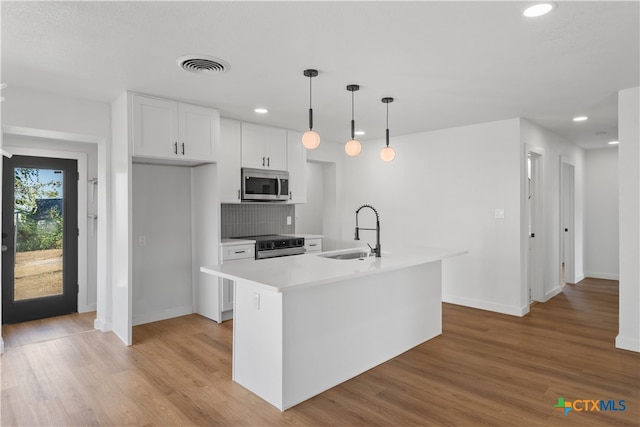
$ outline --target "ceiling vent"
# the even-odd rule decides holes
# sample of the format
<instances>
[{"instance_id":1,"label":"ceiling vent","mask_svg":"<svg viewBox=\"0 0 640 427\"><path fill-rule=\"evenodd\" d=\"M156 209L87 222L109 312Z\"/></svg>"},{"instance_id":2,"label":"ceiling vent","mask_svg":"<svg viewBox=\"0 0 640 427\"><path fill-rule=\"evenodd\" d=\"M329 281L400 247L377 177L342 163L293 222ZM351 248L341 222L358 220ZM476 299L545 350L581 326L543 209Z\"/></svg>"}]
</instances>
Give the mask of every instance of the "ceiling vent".
<instances>
[{"instance_id":1,"label":"ceiling vent","mask_svg":"<svg viewBox=\"0 0 640 427\"><path fill-rule=\"evenodd\" d=\"M218 58L207 56L197 55L181 56L176 61L178 66L186 71L194 73L221 73L230 69L230 65L225 61Z\"/></svg>"}]
</instances>

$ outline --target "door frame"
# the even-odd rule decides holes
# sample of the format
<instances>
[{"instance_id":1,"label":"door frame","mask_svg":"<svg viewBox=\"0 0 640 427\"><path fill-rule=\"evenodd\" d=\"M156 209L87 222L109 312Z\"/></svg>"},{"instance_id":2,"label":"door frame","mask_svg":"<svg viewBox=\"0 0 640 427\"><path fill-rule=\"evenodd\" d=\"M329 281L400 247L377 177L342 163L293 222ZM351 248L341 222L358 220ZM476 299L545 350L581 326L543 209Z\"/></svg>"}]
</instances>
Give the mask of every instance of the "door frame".
<instances>
[{"instance_id":1,"label":"door frame","mask_svg":"<svg viewBox=\"0 0 640 427\"><path fill-rule=\"evenodd\" d=\"M525 144L523 175L525 186L522 196L524 211L524 223L522 227L522 236L525 248L524 265L524 295L528 305L531 301L545 302L544 283L544 242L545 238L544 227L544 157L545 149ZM534 198L533 215L535 237L533 243L533 256L530 260L529 241L529 227L530 215L528 205L528 170L527 165L529 152L532 156L532 173L535 177L532 190L539 197Z\"/></svg>"},{"instance_id":2,"label":"door frame","mask_svg":"<svg viewBox=\"0 0 640 427\"><path fill-rule=\"evenodd\" d=\"M566 283L576 284L575 267L575 165L567 158L561 155L560 162L560 238L559 244L560 250L560 267L565 261L565 270L564 277ZM562 269L560 273L559 283L562 284ZM567 176L567 167L571 169L571 175ZM563 231L566 227L569 231L567 232Z\"/></svg>"},{"instance_id":3,"label":"door frame","mask_svg":"<svg viewBox=\"0 0 640 427\"><path fill-rule=\"evenodd\" d=\"M88 182L88 162L86 153L52 150L13 146L4 146L12 155L42 157L57 158L77 160L79 178L77 194L78 201L77 222L79 231L78 240L78 279L79 291L77 296L79 313L96 310L93 306L88 304L87 264L88 260L87 256L88 244L87 238L88 226L87 200Z\"/></svg>"}]
</instances>

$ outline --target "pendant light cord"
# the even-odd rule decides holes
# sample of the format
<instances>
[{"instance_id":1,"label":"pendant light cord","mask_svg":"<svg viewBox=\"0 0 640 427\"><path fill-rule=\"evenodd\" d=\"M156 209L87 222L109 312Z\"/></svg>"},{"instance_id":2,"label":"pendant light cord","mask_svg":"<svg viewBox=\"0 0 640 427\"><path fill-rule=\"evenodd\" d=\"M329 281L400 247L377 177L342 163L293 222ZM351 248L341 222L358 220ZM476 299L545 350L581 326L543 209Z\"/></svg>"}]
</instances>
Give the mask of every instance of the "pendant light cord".
<instances>
[{"instance_id":1,"label":"pendant light cord","mask_svg":"<svg viewBox=\"0 0 640 427\"><path fill-rule=\"evenodd\" d=\"M355 137L355 129L354 110L354 91L351 91L352 97L352 110L351 129L351 139L353 140Z\"/></svg>"},{"instance_id":2,"label":"pendant light cord","mask_svg":"<svg viewBox=\"0 0 640 427\"><path fill-rule=\"evenodd\" d=\"M389 103L386 103L386 145L388 148L389 144Z\"/></svg>"},{"instance_id":3,"label":"pendant light cord","mask_svg":"<svg viewBox=\"0 0 640 427\"><path fill-rule=\"evenodd\" d=\"M313 128L313 120L312 99L312 75L310 75L309 78L309 89L310 93L309 98L310 102L309 103L309 129L312 130Z\"/></svg>"}]
</instances>

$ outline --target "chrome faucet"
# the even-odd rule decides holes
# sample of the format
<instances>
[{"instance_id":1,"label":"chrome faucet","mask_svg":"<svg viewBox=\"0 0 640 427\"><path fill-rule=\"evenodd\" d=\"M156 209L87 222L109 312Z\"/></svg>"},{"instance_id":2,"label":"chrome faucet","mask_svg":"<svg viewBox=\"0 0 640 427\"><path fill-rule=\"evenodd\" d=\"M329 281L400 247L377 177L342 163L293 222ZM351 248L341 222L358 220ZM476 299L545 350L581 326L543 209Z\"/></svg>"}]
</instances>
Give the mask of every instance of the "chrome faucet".
<instances>
[{"instance_id":1,"label":"chrome faucet","mask_svg":"<svg viewBox=\"0 0 640 427\"><path fill-rule=\"evenodd\" d=\"M376 245L374 249L372 246L367 243L371 250L371 253L375 254L376 257L381 257L380 234L380 228L379 215L377 211L372 205L365 204L356 209L356 219L355 236L354 240L360 240L359 235L360 230L376 230ZM358 213L364 208L369 208L375 212L376 218L376 228L362 228L358 226Z\"/></svg>"}]
</instances>

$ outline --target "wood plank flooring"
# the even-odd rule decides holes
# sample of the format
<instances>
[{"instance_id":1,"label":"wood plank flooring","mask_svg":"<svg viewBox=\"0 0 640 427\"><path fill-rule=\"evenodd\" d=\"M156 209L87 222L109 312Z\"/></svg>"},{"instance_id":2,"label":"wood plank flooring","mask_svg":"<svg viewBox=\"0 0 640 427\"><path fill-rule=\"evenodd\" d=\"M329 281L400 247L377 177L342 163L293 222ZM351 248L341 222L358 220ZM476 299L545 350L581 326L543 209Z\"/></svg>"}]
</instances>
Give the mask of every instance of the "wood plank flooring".
<instances>
[{"instance_id":1,"label":"wood plank flooring","mask_svg":"<svg viewBox=\"0 0 640 427\"><path fill-rule=\"evenodd\" d=\"M520 318L447 304L443 304L443 335L419 346L386 363L282 413L231 380L232 321L219 325L196 314L134 327L134 346L127 348L112 334L74 329L83 319L52 318L51 323L68 322L70 335L38 335L37 329L57 329L44 321L30 329L27 324L3 326L6 347L1 364L2 426L70 425L143 426L205 425L210 426L407 426L411 425L488 426L597 426L640 425L640 354L614 349L618 320L618 285L613 281L588 279L577 285L566 285L562 293L546 303L534 306L528 316ZM570 412L566 416L554 408L560 396L567 400L625 400L626 411Z\"/></svg>"}]
</instances>

